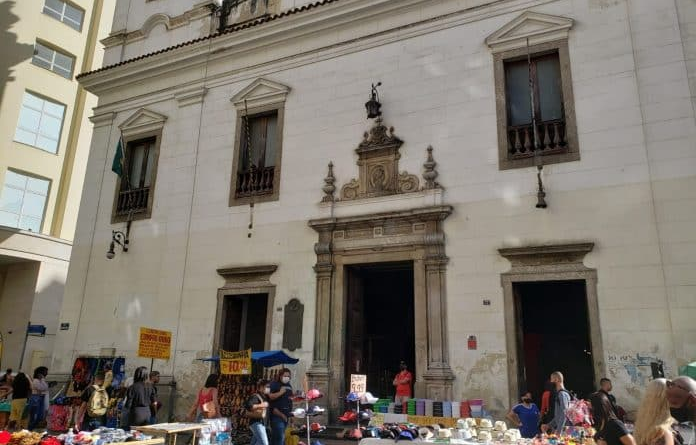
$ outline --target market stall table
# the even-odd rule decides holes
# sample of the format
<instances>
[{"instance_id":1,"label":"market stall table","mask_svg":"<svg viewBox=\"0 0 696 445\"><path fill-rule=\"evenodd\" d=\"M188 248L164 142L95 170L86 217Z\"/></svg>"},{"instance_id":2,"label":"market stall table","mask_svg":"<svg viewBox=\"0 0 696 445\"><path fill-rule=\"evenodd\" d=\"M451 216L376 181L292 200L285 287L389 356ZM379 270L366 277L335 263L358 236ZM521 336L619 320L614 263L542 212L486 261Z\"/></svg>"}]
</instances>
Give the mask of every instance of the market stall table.
<instances>
[{"instance_id":1,"label":"market stall table","mask_svg":"<svg viewBox=\"0 0 696 445\"><path fill-rule=\"evenodd\" d=\"M176 445L176 441L178 433L191 433L193 436L192 444L195 444L196 437L197 433L206 425L198 423L180 423L166 423L143 426L139 426L132 428L134 429L148 435L163 435L166 439L167 445Z\"/></svg>"},{"instance_id":2,"label":"market stall table","mask_svg":"<svg viewBox=\"0 0 696 445\"><path fill-rule=\"evenodd\" d=\"M165 437L158 437L151 439L139 440L127 442L116 442L110 443L107 445L163 445L165 441Z\"/></svg>"}]
</instances>

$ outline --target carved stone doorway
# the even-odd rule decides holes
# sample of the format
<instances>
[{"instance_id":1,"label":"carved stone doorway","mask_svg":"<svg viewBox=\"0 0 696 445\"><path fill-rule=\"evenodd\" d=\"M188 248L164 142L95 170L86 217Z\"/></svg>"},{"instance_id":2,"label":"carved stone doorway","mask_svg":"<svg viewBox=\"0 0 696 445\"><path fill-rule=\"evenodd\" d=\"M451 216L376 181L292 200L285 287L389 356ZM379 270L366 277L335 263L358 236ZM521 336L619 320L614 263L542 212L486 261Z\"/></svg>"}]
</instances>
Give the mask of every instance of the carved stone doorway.
<instances>
[{"instance_id":1,"label":"carved stone doorway","mask_svg":"<svg viewBox=\"0 0 696 445\"><path fill-rule=\"evenodd\" d=\"M313 220L309 224L318 234L318 242L314 245L317 256L316 270L316 311L313 356L313 362L308 374L310 385L321 389L328 398L329 414L333 420L342 407L342 398L346 393L345 374L347 307L347 269L355 265L386 263L411 263L413 267L414 311L419 315L414 319L415 339L415 396L443 400L451 399L453 375L449 364L446 316L446 268L448 260L445 254L445 239L441 224L452 212L452 207L441 205L394 212ZM378 394L383 398L389 394Z\"/></svg>"},{"instance_id":2,"label":"carved stone doorway","mask_svg":"<svg viewBox=\"0 0 696 445\"><path fill-rule=\"evenodd\" d=\"M586 267L583 263L584 258L594 247L593 243L570 244L499 249L499 253L511 262L511 270L501 275L501 283L503 288L507 352L508 350L508 379L509 399L511 404L516 403L525 380L521 361L523 357L520 348L521 325L518 321L519 299L520 284L534 283L568 282L573 281L583 283L585 292L591 361L595 382L604 375L605 369L603 348L599 320L599 311L597 291L597 270ZM556 304L557 316L563 316L563 295L559 295L559 300ZM572 389L572 382L568 382L568 387Z\"/></svg>"}]
</instances>

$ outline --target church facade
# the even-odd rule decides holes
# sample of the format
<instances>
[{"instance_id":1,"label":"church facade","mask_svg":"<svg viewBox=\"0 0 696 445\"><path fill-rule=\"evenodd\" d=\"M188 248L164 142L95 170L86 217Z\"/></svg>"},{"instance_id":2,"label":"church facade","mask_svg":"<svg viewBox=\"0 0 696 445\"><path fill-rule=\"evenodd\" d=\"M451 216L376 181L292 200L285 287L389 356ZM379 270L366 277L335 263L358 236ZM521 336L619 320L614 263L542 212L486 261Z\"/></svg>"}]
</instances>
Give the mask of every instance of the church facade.
<instances>
[{"instance_id":1,"label":"church facade","mask_svg":"<svg viewBox=\"0 0 696 445\"><path fill-rule=\"evenodd\" d=\"M74 328L58 333L52 370L69 372L74 357L110 348L127 357L128 369L150 361L137 358L139 326L172 331L172 358L155 366L179 381L182 407L204 379L209 366L198 360L224 350L284 350L301 360L293 368L296 387L303 375L327 393L330 410L338 412L352 374L367 374L369 390L382 398L392 395L391 379L403 359L415 374L414 396L445 400L484 399L488 410L503 413L525 388L538 394L550 371L564 371L568 387L586 395L606 376L614 381L616 396L631 410L654 371L672 375L696 357L696 238L696 131L694 90L696 39L686 31L696 23L696 6L685 0L650 6L637 1L575 0L362 0L207 2L119 0L112 33L106 40L105 67L77 76L84 87L100 98L92 118L94 133L61 320ZM126 159L120 177L111 170L119 143Z\"/></svg>"}]
</instances>

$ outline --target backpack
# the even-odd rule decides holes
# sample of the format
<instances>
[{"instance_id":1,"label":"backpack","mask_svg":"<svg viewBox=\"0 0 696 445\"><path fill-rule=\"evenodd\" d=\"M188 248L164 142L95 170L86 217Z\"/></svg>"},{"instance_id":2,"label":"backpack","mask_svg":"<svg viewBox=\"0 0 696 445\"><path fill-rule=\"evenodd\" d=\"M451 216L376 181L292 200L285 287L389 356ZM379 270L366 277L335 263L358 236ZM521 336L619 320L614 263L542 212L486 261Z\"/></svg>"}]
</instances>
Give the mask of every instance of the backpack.
<instances>
[{"instance_id":1,"label":"backpack","mask_svg":"<svg viewBox=\"0 0 696 445\"><path fill-rule=\"evenodd\" d=\"M94 418L100 417L106 414L109 402L109 398L105 390L99 386L93 385L94 391L90 396L87 406L87 413L89 417Z\"/></svg>"}]
</instances>

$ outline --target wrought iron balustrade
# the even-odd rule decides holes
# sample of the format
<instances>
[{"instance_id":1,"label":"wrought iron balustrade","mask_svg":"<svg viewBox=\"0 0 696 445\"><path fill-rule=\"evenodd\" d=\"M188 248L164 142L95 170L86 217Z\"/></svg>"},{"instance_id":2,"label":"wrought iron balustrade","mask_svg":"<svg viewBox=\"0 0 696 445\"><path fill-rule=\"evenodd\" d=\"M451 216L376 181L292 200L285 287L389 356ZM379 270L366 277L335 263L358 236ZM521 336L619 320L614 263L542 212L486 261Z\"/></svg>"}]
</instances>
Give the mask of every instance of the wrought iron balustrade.
<instances>
[{"instance_id":1,"label":"wrought iron balustrade","mask_svg":"<svg viewBox=\"0 0 696 445\"><path fill-rule=\"evenodd\" d=\"M119 192L118 197L116 211L117 216L127 215L129 214L133 215L147 211L150 192L150 187L138 188L140 189L123 190Z\"/></svg>"}]
</instances>

